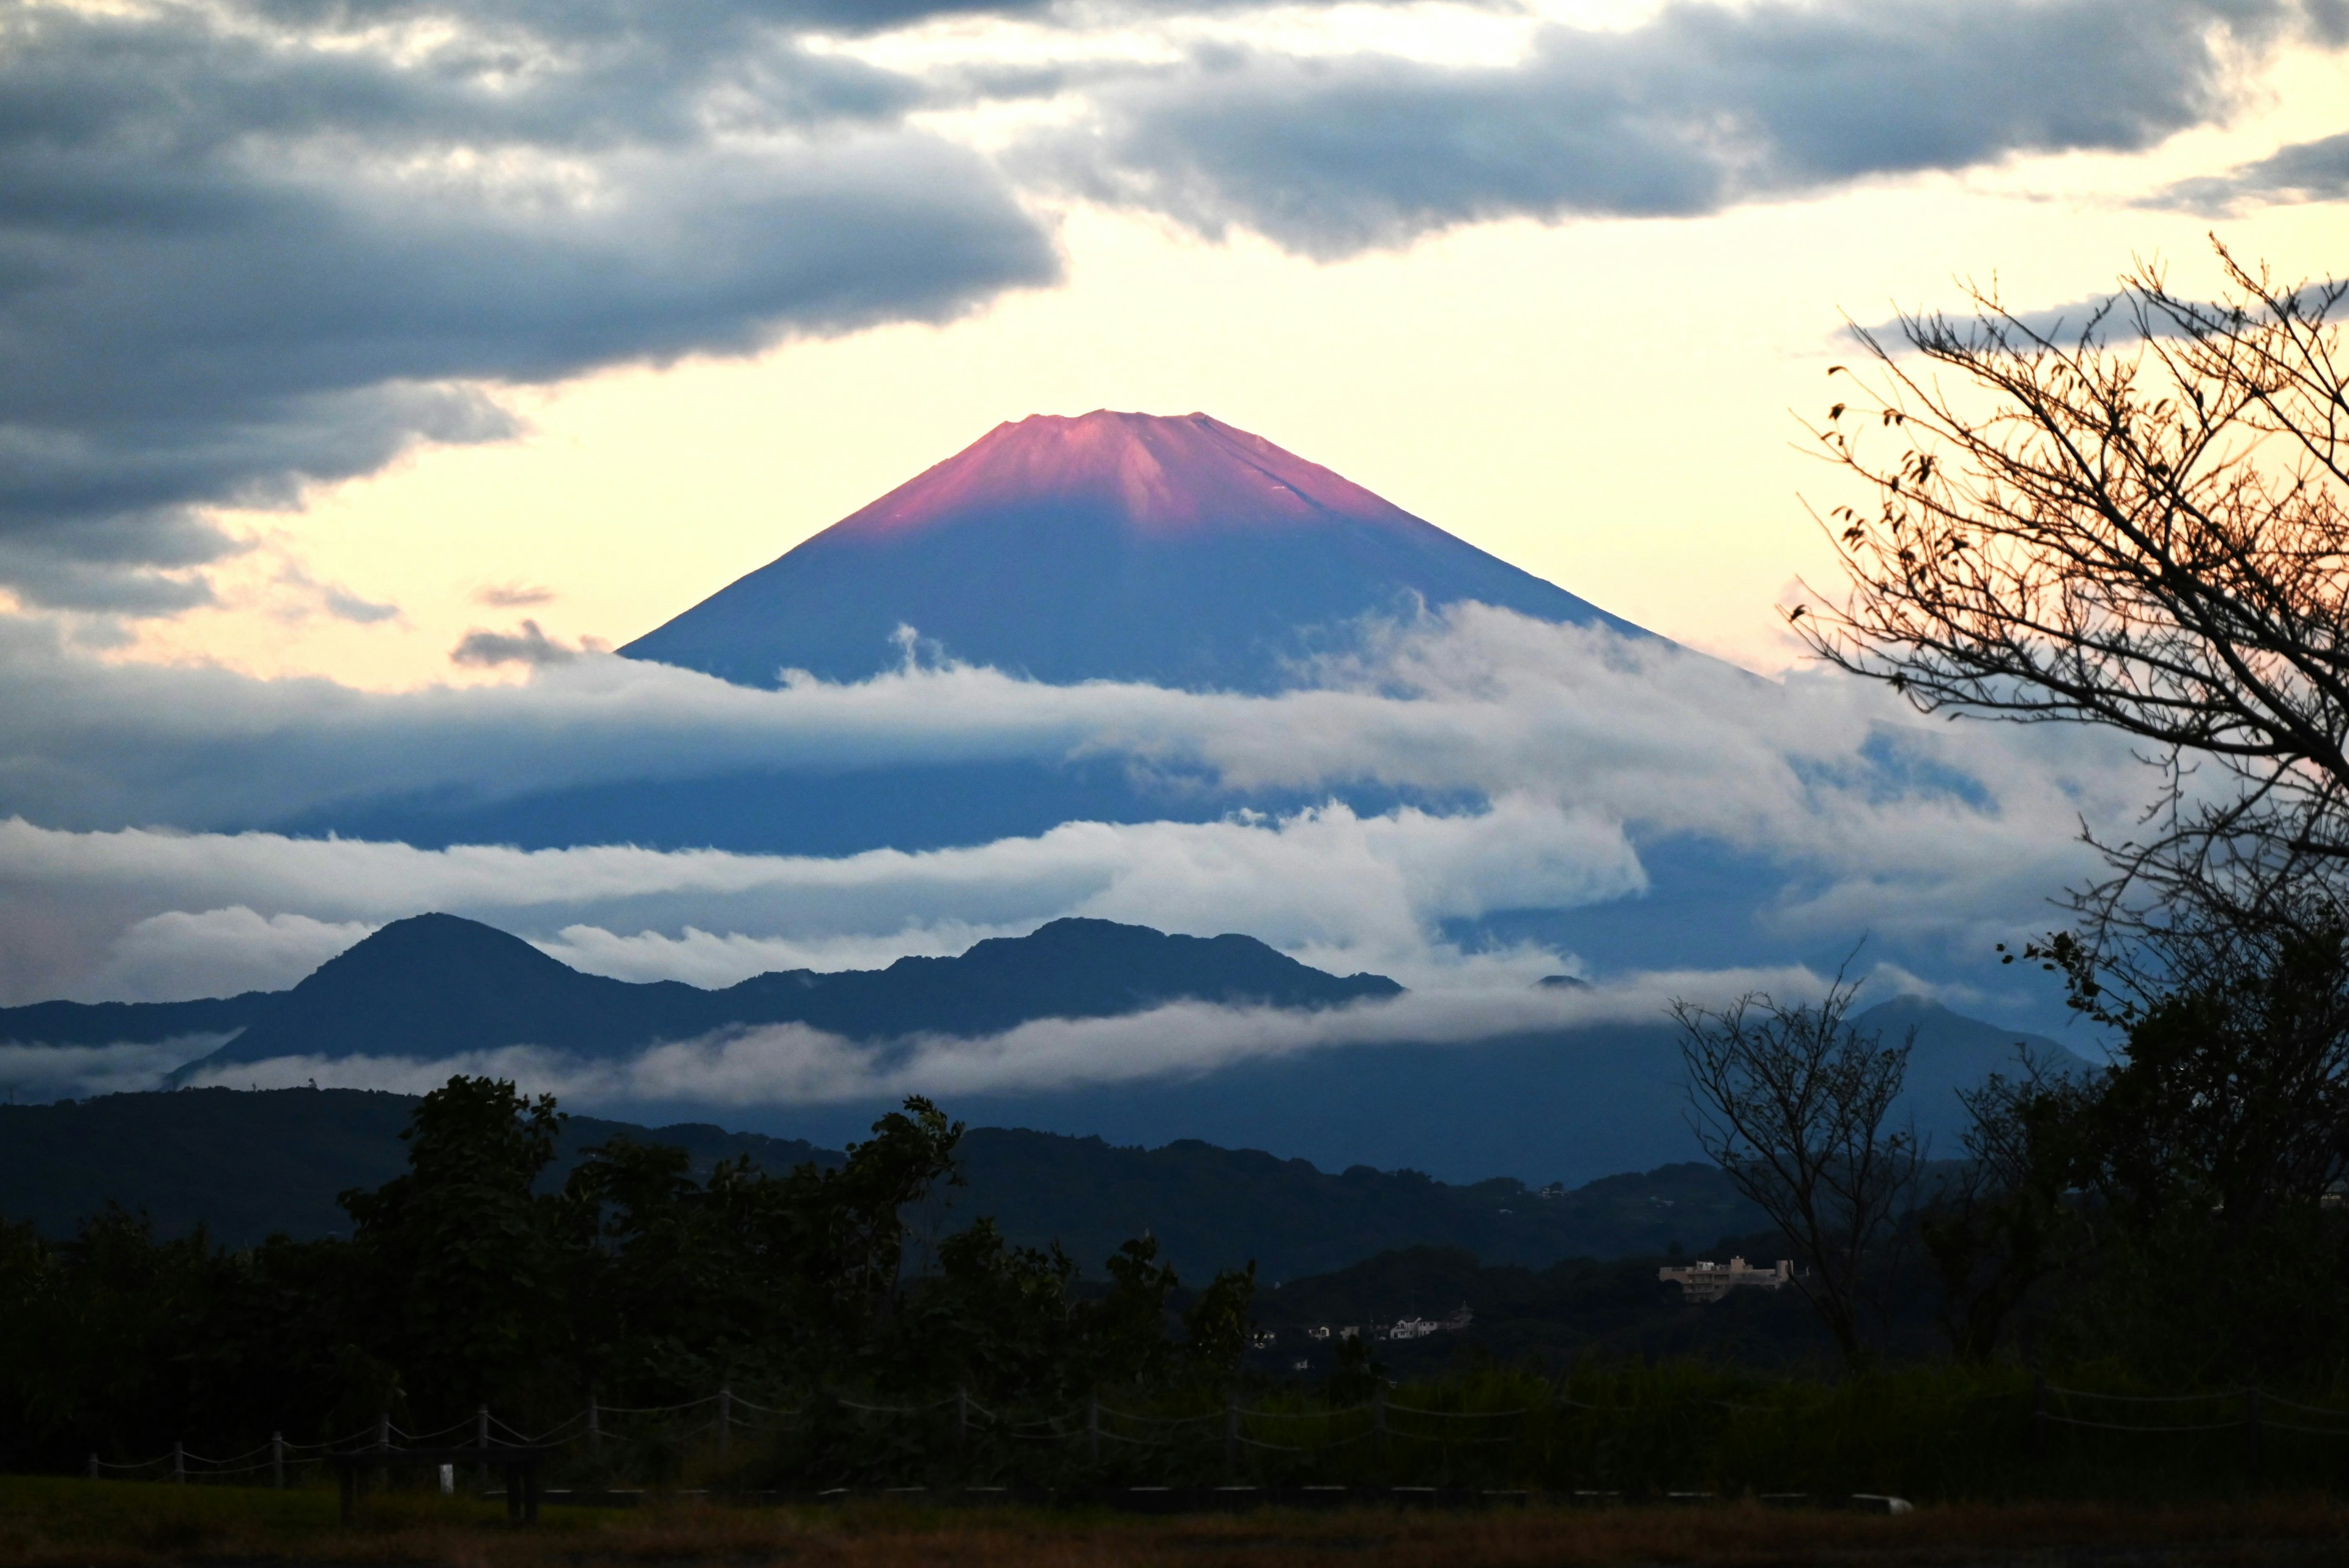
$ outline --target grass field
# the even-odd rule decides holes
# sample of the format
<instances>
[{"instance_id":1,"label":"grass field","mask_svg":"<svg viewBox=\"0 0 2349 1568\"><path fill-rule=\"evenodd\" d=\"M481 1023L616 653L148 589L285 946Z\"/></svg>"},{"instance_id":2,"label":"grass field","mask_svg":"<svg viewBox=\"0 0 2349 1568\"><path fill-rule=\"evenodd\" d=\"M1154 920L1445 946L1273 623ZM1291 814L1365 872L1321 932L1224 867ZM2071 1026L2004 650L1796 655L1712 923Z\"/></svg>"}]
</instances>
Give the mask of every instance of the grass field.
<instances>
[{"instance_id":1,"label":"grass field","mask_svg":"<svg viewBox=\"0 0 2349 1568\"><path fill-rule=\"evenodd\" d=\"M1086 1510L953 1509L854 1501L834 1506L758 1509L678 1502L626 1510L550 1508L537 1530L509 1529L500 1504L414 1493L378 1498L359 1527L341 1528L332 1492L0 1477L0 1564L77 1566L178 1563L321 1564L444 1563L464 1568L791 1564L823 1568L1070 1568L1084 1565L1404 1568L1532 1568L1545 1564L2349 1563L2349 1508L2329 1498L2169 1509L2077 1504L1961 1505L1891 1517L1765 1508L1751 1503L1589 1510L1540 1505L1453 1514L1373 1508L1148 1519Z\"/></svg>"}]
</instances>

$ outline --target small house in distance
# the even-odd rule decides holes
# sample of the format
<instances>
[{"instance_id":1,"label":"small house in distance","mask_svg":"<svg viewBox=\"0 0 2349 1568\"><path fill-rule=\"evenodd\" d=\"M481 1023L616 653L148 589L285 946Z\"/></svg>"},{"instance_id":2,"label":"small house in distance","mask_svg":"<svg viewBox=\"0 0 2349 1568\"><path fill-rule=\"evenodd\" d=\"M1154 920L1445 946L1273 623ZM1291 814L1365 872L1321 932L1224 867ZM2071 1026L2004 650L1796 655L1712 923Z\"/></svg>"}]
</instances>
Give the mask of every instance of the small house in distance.
<instances>
[{"instance_id":1,"label":"small house in distance","mask_svg":"<svg viewBox=\"0 0 2349 1568\"><path fill-rule=\"evenodd\" d=\"M1790 1261L1781 1259L1772 1268L1756 1268L1740 1255L1724 1264L1701 1260L1688 1266L1659 1268L1658 1278L1662 1282L1681 1284L1686 1300L1707 1303L1720 1300L1735 1288L1751 1287L1776 1291L1793 1279Z\"/></svg>"}]
</instances>

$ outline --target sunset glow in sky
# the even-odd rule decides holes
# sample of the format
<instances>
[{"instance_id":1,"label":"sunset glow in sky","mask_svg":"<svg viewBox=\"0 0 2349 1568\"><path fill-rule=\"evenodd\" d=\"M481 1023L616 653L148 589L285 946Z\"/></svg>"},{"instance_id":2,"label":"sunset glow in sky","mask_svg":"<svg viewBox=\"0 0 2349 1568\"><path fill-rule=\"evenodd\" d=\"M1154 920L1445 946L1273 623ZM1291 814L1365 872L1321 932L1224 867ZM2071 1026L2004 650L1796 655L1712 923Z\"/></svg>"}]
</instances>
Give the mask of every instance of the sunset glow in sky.
<instances>
[{"instance_id":1,"label":"sunset glow in sky","mask_svg":"<svg viewBox=\"0 0 2349 1568\"><path fill-rule=\"evenodd\" d=\"M215 660L256 675L316 674L378 689L517 677L450 664L460 637L533 620L561 641L630 639L1004 421L1037 412L1204 410L1328 466L1482 547L1679 640L1770 670L1793 658L1773 611L1797 574L1833 576L1802 501L1841 493L1799 450L1841 322L1956 303L1955 278L1992 279L2023 309L2089 298L2138 256L2160 256L2189 285L2210 278L2206 232L2292 275L2335 274L2349 245L2349 65L2339 5L2216 6L2026 0L1989 6L1890 5L1052 6L963 12L862 36L835 32L820 5L776 12L765 74L694 60L701 79L632 88L599 42L550 33L525 5L16 7L11 31L17 71L71 52L62 18L179 42L224 81L239 38L295 57L377 58L392 79L443 73L406 127L254 124L199 132L152 168L86 146L85 182L197 170L223 205L278 199L384 226L387 276L497 248L432 232L438 205L505 233L507 276L473 301L271 296L264 275L204 286L284 327L265 362L225 368L359 402L406 383L477 395L511 417L369 434L271 433L314 419L274 395L188 439L205 452L140 507L14 496L5 570L26 614L57 614L109 659ZM808 223L840 225L845 269L898 266L932 196L1033 236L1034 251L880 290L841 319L757 274L756 248ZM697 182L756 191L762 158L792 165L782 182L880 184L882 214L781 209L714 241L696 232ZM5 418L24 441L138 441L130 399L25 389ZM371 369L342 315L375 306L387 332L480 336ZM564 92L673 93L634 125L583 129ZM21 227L15 243L52 267L137 272L119 254ZM150 352L160 397L213 395L172 367L209 349L201 323ZM709 273L678 298L591 275L596 259ZM122 379L142 374L140 347L78 327L24 354L122 355ZM138 572L209 590L149 607L105 583ZM497 81L452 60L471 42L528 61ZM539 313L537 267L554 308L608 317L575 328ZM574 236L605 202L626 236ZM636 47L677 62L691 45L638 32ZM2245 175L2305 148L2292 179ZM243 441L262 450L240 469L212 455ZM1973 78L2004 70L2008 104Z\"/></svg>"}]
</instances>

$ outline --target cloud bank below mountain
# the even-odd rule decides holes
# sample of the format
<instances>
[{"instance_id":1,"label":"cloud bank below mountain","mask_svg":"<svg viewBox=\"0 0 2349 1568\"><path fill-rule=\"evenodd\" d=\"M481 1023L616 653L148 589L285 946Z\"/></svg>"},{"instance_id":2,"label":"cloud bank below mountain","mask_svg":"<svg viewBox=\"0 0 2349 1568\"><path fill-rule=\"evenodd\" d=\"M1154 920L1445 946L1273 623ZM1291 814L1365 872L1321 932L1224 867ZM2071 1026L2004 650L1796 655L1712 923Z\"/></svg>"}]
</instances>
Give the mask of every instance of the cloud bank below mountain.
<instances>
[{"instance_id":1,"label":"cloud bank below mountain","mask_svg":"<svg viewBox=\"0 0 2349 1568\"><path fill-rule=\"evenodd\" d=\"M1477 607L1375 629L1364 653L1315 670L1319 687L1263 698L1102 683L1054 688L961 666L914 668L854 686L805 681L766 692L598 655L541 670L523 686L374 696L317 681L259 682L212 670L107 666L53 646L31 660L0 723L0 884L8 938L5 999L155 1000L290 983L335 949L392 918L441 909L512 929L571 963L622 977L723 984L773 967L866 967L1083 913L1204 936L1240 929L1320 968L1385 972L1417 989L1479 974L1513 988L1568 961L1540 942L1463 939L1461 926L1518 909L1628 907L1648 895L1658 846L1706 845L1769 879L1758 918L1788 940L1844 948L1869 934L1914 968L1918 952L1984 959L1992 945L2047 925L2047 898L2087 868L2078 823L2126 824L2143 783L2119 746L2084 732L1926 722L1839 675L1767 681L1685 651ZM246 826L364 792L496 793L571 780L641 781L756 766L785 770L1002 756L1103 759L1184 787L1287 792L1321 804L1195 821L1083 822L968 845L825 857L599 845L539 849L294 836ZM1356 806L1363 791L1408 792L1423 804Z\"/></svg>"}]
</instances>

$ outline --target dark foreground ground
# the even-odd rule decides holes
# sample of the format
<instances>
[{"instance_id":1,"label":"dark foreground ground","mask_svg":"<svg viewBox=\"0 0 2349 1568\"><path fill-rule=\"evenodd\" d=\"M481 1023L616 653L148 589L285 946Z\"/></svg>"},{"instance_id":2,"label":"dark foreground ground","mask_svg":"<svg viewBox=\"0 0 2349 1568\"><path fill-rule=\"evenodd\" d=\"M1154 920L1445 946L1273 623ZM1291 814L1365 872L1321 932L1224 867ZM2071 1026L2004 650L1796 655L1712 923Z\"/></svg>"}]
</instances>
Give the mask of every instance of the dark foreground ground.
<instances>
[{"instance_id":1,"label":"dark foreground ground","mask_svg":"<svg viewBox=\"0 0 2349 1568\"><path fill-rule=\"evenodd\" d=\"M2349 1563L2349 1506L2328 1497L2163 1509L2061 1504L1928 1506L1895 1518L1733 1503L1593 1509L1541 1504L1446 1513L1380 1508L1147 1518L1091 1511L919 1507L866 1500L823 1507L751 1509L683 1503L611 1511L551 1507L536 1530L509 1530L498 1505L414 1495L378 1499L360 1527L341 1528L332 1493L0 1477L0 1564L99 1565L193 1563L234 1565L450 1564L460 1568L554 1568L789 1564L820 1568L1071 1568L1085 1565L1277 1568L1512 1568L1550 1564L2124 1565Z\"/></svg>"}]
</instances>

